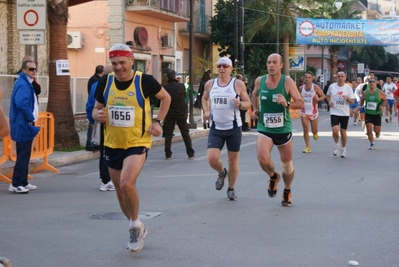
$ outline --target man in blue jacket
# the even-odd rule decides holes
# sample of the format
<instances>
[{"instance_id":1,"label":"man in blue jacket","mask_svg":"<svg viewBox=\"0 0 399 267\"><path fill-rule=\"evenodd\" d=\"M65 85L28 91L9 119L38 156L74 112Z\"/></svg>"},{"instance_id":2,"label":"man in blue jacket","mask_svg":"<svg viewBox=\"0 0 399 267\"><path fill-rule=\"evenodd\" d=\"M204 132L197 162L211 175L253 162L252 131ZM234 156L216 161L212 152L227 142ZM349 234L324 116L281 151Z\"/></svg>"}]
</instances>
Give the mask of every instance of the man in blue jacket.
<instances>
[{"instance_id":1,"label":"man in blue jacket","mask_svg":"<svg viewBox=\"0 0 399 267\"><path fill-rule=\"evenodd\" d=\"M30 183L29 184L27 179L33 139L38 133L40 129L39 127L35 127L34 124L37 119L38 113L38 106L34 86L32 85L37 71L36 64L32 61L27 60L22 63L22 71L19 76L14 85L11 98L9 118L11 137L12 140L16 142L17 159L14 168L12 182L9 187L9 191L22 194L28 193L29 191L38 188Z\"/></svg>"},{"instance_id":2,"label":"man in blue jacket","mask_svg":"<svg viewBox=\"0 0 399 267\"><path fill-rule=\"evenodd\" d=\"M103 148L104 140L104 125L105 124L101 123L100 128L100 140L97 140L98 142L100 153L99 161L99 165L100 179L103 181L100 187L100 191L114 191L115 189L113 182L111 180L108 168L104 160L103 154L104 154ZM92 85L86 106L86 111L87 117L90 123L89 128L92 127L92 128L96 127L95 124L100 122L95 122L92 116L92 112L96 101L95 97L96 89L98 84L98 80ZM107 75L112 72L112 65L109 64L104 67L103 75ZM90 137L91 138L92 131L91 130ZM87 151L87 144L86 149Z\"/></svg>"}]
</instances>

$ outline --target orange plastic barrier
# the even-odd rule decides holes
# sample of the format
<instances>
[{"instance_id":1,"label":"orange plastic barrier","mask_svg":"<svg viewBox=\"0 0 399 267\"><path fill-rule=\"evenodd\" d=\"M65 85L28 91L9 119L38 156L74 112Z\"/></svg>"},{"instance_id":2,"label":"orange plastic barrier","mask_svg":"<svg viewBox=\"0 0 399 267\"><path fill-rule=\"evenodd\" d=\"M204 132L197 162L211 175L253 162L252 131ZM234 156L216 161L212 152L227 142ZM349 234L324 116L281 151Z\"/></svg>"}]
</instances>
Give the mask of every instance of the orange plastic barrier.
<instances>
[{"instance_id":1,"label":"orange plastic barrier","mask_svg":"<svg viewBox=\"0 0 399 267\"><path fill-rule=\"evenodd\" d=\"M6 162L8 158L9 149L8 148L11 141L11 140L9 135L2 139L2 155L0 158L0 164L2 164ZM11 179L8 177L0 173L0 180L1 180L7 183L11 183Z\"/></svg>"},{"instance_id":2,"label":"orange plastic barrier","mask_svg":"<svg viewBox=\"0 0 399 267\"><path fill-rule=\"evenodd\" d=\"M36 159L43 158L43 162L38 166L31 171L36 172L43 170L47 170L51 171L55 173L59 173L59 170L52 166L48 162L48 158L53 151L54 147L54 133L55 128L54 123L54 117L52 113L46 112L40 112L37 120L35 123L35 125L40 127L40 131L33 141L32 146L31 159ZM10 161L16 161L17 156L16 154L14 142L11 139L9 135L3 139L3 154L2 158L6 155ZM12 172L5 176L0 174L0 180L10 183L11 182ZM32 176L28 175L28 179L32 179ZM0 164L5 163L0 161Z\"/></svg>"}]
</instances>

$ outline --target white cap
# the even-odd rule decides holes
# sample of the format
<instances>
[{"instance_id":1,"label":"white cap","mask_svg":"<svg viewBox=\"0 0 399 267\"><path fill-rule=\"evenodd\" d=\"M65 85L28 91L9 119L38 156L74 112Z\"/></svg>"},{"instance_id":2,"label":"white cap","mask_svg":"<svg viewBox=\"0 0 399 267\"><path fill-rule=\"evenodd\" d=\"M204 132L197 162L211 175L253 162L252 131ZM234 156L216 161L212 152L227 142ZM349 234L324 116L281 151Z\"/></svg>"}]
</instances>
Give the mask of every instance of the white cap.
<instances>
[{"instance_id":1,"label":"white cap","mask_svg":"<svg viewBox=\"0 0 399 267\"><path fill-rule=\"evenodd\" d=\"M225 64L230 66L233 67L232 62L229 58L225 57L220 58L217 62L217 65Z\"/></svg>"}]
</instances>

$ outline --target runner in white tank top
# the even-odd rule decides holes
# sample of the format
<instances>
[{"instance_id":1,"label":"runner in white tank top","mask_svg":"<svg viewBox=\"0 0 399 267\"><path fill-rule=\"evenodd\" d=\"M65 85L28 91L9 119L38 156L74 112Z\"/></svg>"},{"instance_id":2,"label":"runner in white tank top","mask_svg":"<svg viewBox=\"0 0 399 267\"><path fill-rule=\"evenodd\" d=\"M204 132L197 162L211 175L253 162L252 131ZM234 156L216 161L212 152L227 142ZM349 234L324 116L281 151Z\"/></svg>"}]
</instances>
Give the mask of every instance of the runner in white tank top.
<instances>
[{"instance_id":1,"label":"runner in white tank top","mask_svg":"<svg viewBox=\"0 0 399 267\"><path fill-rule=\"evenodd\" d=\"M318 107L318 101L324 101L325 97L324 93L318 85L313 83L313 73L308 70L305 74L305 82L299 89L302 97L304 101L305 105L301 110L301 120L303 128L303 133L305 144L306 146L302 153L310 153L311 151L310 143L309 138L309 121L313 135L313 139L316 140L318 139L318 114L319 116Z\"/></svg>"},{"instance_id":2,"label":"runner in white tank top","mask_svg":"<svg viewBox=\"0 0 399 267\"><path fill-rule=\"evenodd\" d=\"M211 108L211 123L213 128L213 124L217 130L229 130L235 127L241 127L242 125L239 109L233 105L233 99L237 98L237 94L235 90L235 84L236 78L231 78L230 82L225 86L220 86L218 82L218 78L215 78L213 82L212 86L210 90Z\"/></svg>"}]
</instances>

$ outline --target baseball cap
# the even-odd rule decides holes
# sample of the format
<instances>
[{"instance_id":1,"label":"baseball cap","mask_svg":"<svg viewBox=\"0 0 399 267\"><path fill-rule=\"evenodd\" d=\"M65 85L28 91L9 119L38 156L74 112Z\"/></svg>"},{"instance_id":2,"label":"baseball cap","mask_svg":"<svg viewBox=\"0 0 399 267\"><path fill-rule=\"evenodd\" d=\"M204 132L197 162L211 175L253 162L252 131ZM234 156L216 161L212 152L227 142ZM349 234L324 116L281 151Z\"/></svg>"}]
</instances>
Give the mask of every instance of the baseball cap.
<instances>
[{"instance_id":1,"label":"baseball cap","mask_svg":"<svg viewBox=\"0 0 399 267\"><path fill-rule=\"evenodd\" d=\"M220 58L217 62L217 65L220 65L225 64L230 66L233 67L232 62L229 58L225 57Z\"/></svg>"}]
</instances>

